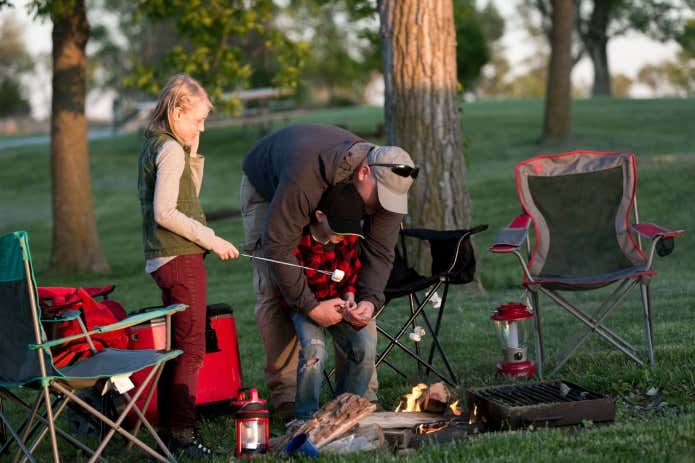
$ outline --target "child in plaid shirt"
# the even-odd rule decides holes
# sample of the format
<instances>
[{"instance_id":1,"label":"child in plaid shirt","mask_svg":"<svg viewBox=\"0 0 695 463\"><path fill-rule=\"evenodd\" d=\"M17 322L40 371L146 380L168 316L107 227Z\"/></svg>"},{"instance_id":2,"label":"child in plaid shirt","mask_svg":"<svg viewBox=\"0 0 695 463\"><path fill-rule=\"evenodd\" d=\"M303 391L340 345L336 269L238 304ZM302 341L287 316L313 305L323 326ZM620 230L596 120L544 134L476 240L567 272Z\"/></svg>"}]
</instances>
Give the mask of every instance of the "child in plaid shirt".
<instances>
[{"instance_id":1,"label":"child in plaid shirt","mask_svg":"<svg viewBox=\"0 0 695 463\"><path fill-rule=\"evenodd\" d=\"M312 223L306 228L294 253L300 265L331 272L337 268L346 273L340 283L333 282L330 276L310 270L304 270L309 286L318 301L339 297L345 301L342 310L347 311L355 308L355 285L361 265L357 244L362 236L361 219L363 215L364 203L352 184L346 184L331 188L324 194L312 218ZM292 309L291 316L301 345L297 374L297 387L295 401L295 418L307 421L318 409L325 360L327 355L325 330L304 314ZM347 361L345 367L336 372L336 393L347 392L364 395L372 375L376 351L375 341L369 334L368 330L355 330L345 319L339 323L326 328L332 335L335 348L343 352Z\"/></svg>"}]
</instances>

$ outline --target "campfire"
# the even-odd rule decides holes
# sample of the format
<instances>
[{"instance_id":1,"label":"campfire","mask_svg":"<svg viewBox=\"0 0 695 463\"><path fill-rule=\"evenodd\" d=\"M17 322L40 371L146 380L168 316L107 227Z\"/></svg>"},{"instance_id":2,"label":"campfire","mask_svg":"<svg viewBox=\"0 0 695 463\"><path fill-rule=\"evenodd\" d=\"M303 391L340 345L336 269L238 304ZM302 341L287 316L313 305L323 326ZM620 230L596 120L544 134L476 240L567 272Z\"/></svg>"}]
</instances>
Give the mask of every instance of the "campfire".
<instances>
[{"instance_id":1,"label":"campfire","mask_svg":"<svg viewBox=\"0 0 695 463\"><path fill-rule=\"evenodd\" d=\"M448 429L450 434L452 430L457 429L455 433L459 438L461 434L477 433L481 431L481 423L476 422L475 415L465 416L464 410L459 405L460 401L454 398L452 393L443 382L439 382L431 385L419 384L412 388L411 392L403 395L395 410L396 413L405 413L418 414L419 419L429 419L433 421L420 423L414 427L414 432L420 435L438 433Z\"/></svg>"},{"instance_id":2,"label":"campfire","mask_svg":"<svg viewBox=\"0 0 695 463\"><path fill-rule=\"evenodd\" d=\"M293 437L304 433L321 453L343 453L389 447L395 450L418 448L429 442L446 443L463 440L487 431L522 428L532 425L555 426L580 424L585 420L597 421L611 421L614 416L614 405L612 400L568 382L555 381L547 383L533 383L472 388L466 391L466 411L444 383L414 385L410 392L403 395L393 412L374 412L375 405L353 394L343 394L327 404L308 421L297 428L291 429L270 445L277 452Z\"/></svg>"}]
</instances>

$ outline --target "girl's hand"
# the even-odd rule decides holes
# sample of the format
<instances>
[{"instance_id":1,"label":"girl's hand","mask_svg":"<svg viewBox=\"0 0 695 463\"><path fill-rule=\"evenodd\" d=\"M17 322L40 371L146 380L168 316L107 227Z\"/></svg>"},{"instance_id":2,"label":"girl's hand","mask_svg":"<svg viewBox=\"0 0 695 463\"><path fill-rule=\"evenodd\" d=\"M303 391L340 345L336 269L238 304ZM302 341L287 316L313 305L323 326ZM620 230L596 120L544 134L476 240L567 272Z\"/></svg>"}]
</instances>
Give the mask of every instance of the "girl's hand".
<instances>
[{"instance_id":1,"label":"girl's hand","mask_svg":"<svg viewBox=\"0 0 695 463\"><path fill-rule=\"evenodd\" d=\"M198 151L199 143L200 133L198 133L191 139L190 144L190 154L193 155L197 155Z\"/></svg>"},{"instance_id":2,"label":"girl's hand","mask_svg":"<svg viewBox=\"0 0 695 463\"><path fill-rule=\"evenodd\" d=\"M239 253L236 247L232 243L225 240L217 236L215 236L213 243L212 251L222 260L235 259L239 257Z\"/></svg>"}]
</instances>

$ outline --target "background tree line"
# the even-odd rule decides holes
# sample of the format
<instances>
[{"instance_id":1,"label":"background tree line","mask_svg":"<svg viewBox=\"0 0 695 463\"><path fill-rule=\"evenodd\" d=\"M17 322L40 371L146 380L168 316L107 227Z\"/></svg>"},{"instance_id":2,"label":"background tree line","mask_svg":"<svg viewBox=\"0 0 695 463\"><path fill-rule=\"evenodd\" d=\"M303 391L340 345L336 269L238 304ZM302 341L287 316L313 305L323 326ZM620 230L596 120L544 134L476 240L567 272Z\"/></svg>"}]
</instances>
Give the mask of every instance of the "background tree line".
<instances>
[{"instance_id":1,"label":"background tree line","mask_svg":"<svg viewBox=\"0 0 695 463\"><path fill-rule=\"evenodd\" d=\"M187 72L203 82L218 106L230 111L239 110L238 89L265 85L291 89L298 96L324 93L326 103L360 102L365 84L382 72L385 89L384 119L387 142L406 148L425 171L412 196L412 224L446 228L460 228L472 225L472 209L465 181L465 152L458 108L463 91L474 96L508 94L515 84L514 72L501 54L499 43L505 24L491 2L478 9L474 0L334 0L291 0L277 4L271 0L253 0L240 4L225 1L155 0L31 0L28 7L36 17L50 20L53 27L51 139L53 222L52 269L105 271L109 268L100 250L90 186L85 108L87 86L111 89L138 98L153 98L172 73ZM515 79L541 82L546 105L542 141L560 144L571 135L571 68L586 53L594 65L594 95L611 94L606 44L611 38L633 29L656 37L677 39L683 48L682 65L668 74L644 71L644 79L665 79L691 84L693 24L686 21L694 0L523 0L519 10L533 38L545 37L549 51L530 72L541 73L531 80L523 74ZM17 57L26 56L21 40L7 41L0 53L0 89L14 87L19 112L26 101L16 78L31 68L30 60L3 59L2 53ZM88 11L97 12L94 16L115 18L115 22L88 21ZM9 37L20 35L9 25L0 30ZM13 5L10 0L0 0L0 7Z\"/></svg>"}]
</instances>

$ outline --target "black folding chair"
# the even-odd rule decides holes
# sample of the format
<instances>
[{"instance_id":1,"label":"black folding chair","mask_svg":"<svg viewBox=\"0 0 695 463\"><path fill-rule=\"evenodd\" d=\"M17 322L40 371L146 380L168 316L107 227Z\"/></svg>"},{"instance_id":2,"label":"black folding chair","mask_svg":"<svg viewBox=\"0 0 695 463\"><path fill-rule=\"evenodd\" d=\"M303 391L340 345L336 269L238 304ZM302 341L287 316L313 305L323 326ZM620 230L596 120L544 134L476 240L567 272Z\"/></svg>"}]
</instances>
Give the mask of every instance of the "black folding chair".
<instances>
[{"instance_id":1,"label":"black folding chair","mask_svg":"<svg viewBox=\"0 0 695 463\"><path fill-rule=\"evenodd\" d=\"M387 359L396 346L418 363L418 372L427 376L431 372L452 387L458 385L458 380L439 338L439 334L448 294L449 286L453 284L464 284L472 281L475 274L475 257L470 240L471 236L487 229L487 224L468 229L441 231L426 229L401 229L400 246L397 246L394 264L385 291L386 303L376 312L378 333L388 339L388 344L376 357L376 365L385 364L402 376L407 377L405 373ZM429 244L432 261L430 274L424 277L408 264L406 238L412 238ZM391 302L402 297L408 297L410 309L405 320L399 329L392 334L387 331L382 315ZM423 357L421 343L415 336L414 349L401 342L401 338L413 329L420 318L424 322L425 335L422 339L429 339L429 352ZM438 311L433 325L425 309L429 303ZM442 371L434 365L435 352L439 354L446 370ZM441 301L437 294L442 289Z\"/></svg>"}]
</instances>

